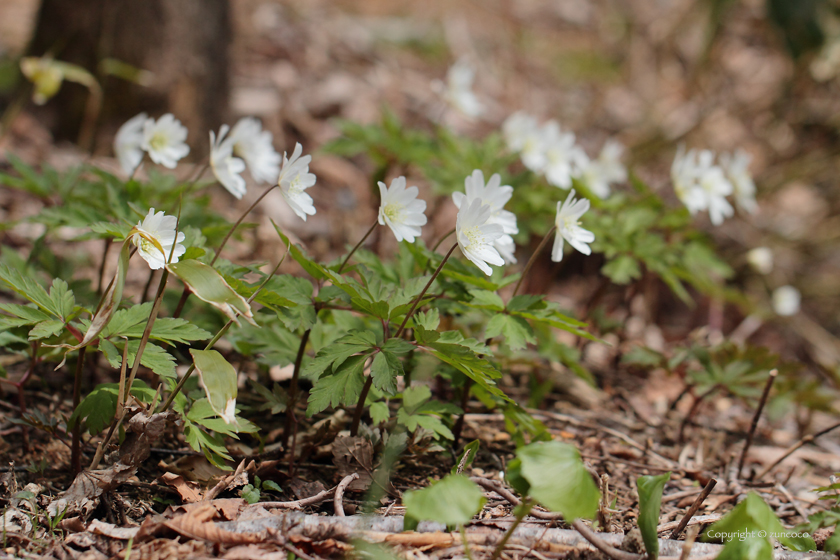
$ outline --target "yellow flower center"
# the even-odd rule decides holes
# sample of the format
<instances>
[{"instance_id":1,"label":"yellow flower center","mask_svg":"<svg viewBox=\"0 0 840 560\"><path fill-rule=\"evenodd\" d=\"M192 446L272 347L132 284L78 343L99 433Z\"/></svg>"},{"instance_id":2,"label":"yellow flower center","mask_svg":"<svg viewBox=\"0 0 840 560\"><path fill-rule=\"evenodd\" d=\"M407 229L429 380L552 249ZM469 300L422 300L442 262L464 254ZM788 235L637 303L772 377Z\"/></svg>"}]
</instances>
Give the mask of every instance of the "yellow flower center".
<instances>
[{"instance_id":1,"label":"yellow flower center","mask_svg":"<svg viewBox=\"0 0 840 560\"><path fill-rule=\"evenodd\" d=\"M477 245L481 245L485 244L485 237L478 226L474 226L474 227L467 229L462 232L468 241L466 248L469 249Z\"/></svg>"},{"instance_id":2,"label":"yellow flower center","mask_svg":"<svg viewBox=\"0 0 840 560\"><path fill-rule=\"evenodd\" d=\"M155 151L159 151L165 148L168 144L168 137L164 132L160 131L155 133L152 137L149 142L150 147Z\"/></svg>"},{"instance_id":3,"label":"yellow flower center","mask_svg":"<svg viewBox=\"0 0 840 560\"><path fill-rule=\"evenodd\" d=\"M399 204L392 203L387 205L383 208L383 212L386 217L393 222L400 221L403 211L404 207Z\"/></svg>"},{"instance_id":4,"label":"yellow flower center","mask_svg":"<svg viewBox=\"0 0 840 560\"><path fill-rule=\"evenodd\" d=\"M302 184L301 174L299 174L289 183L289 194L293 196L299 195L305 190Z\"/></svg>"},{"instance_id":5,"label":"yellow flower center","mask_svg":"<svg viewBox=\"0 0 840 560\"><path fill-rule=\"evenodd\" d=\"M572 216L567 216L563 218L563 229L570 230L576 227L580 226L581 222L577 220Z\"/></svg>"}]
</instances>

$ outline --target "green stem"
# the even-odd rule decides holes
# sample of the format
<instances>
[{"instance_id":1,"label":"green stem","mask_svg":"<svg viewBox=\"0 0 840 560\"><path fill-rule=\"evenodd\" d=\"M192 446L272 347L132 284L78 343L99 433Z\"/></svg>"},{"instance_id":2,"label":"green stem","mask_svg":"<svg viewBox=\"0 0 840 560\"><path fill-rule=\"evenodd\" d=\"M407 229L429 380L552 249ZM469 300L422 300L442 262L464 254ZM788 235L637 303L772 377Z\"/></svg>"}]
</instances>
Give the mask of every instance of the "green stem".
<instances>
[{"instance_id":1,"label":"green stem","mask_svg":"<svg viewBox=\"0 0 840 560\"><path fill-rule=\"evenodd\" d=\"M127 400L135 377L140 365L142 356L149 339L154 323L159 312L169 274L168 270L164 268L161 277L157 293L156 294L151 312L138 347L137 351L125 389L123 399Z\"/></svg>"},{"instance_id":2,"label":"green stem","mask_svg":"<svg viewBox=\"0 0 840 560\"><path fill-rule=\"evenodd\" d=\"M81 470L81 421L77 419L73 428L72 435L71 460L71 467L74 475L78 474ZM84 345L79 351L76 365L74 382L73 403L73 411L76 412L81 400L81 385L86 349Z\"/></svg>"},{"instance_id":3,"label":"green stem","mask_svg":"<svg viewBox=\"0 0 840 560\"><path fill-rule=\"evenodd\" d=\"M519 290L525 278L530 271L536 259L548 242L552 234L557 229L555 224L545 235L527 263L525 268L522 273L520 278L516 285L511 298L515 297Z\"/></svg>"},{"instance_id":4,"label":"green stem","mask_svg":"<svg viewBox=\"0 0 840 560\"><path fill-rule=\"evenodd\" d=\"M357 435L362 416L365 406L365 402L373 383L373 379L372 375L369 375L362 390L355 410L353 419L350 430L350 436L354 437Z\"/></svg>"},{"instance_id":5,"label":"green stem","mask_svg":"<svg viewBox=\"0 0 840 560\"><path fill-rule=\"evenodd\" d=\"M375 221L374 223L361 239L353 248L348 254L342 262L337 272L340 274L351 257L359 248L370 235L374 230L378 224L378 221Z\"/></svg>"},{"instance_id":6,"label":"green stem","mask_svg":"<svg viewBox=\"0 0 840 560\"><path fill-rule=\"evenodd\" d=\"M516 508L515 521L504 534L502 539L495 548L491 557L491 560L498 560L506 545L509 540L518 526L530 512L534 504L533 500L527 497L526 497L520 505Z\"/></svg>"},{"instance_id":7,"label":"green stem","mask_svg":"<svg viewBox=\"0 0 840 560\"><path fill-rule=\"evenodd\" d=\"M440 273L443 267L455 249L459 245L455 243L446 254L419 295L414 301L412 306L406 315L398 330L394 336L394 338L399 338L402 334L407 323L415 311L428 289Z\"/></svg>"},{"instance_id":8,"label":"green stem","mask_svg":"<svg viewBox=\"0 0 840 560\"><path fill-rule=\"evenodd\" d=\"M305 354L305 349L311 333L311 329L307 329L303 333L295 359L293 373L289 390L289 396L287 410L286 423L284 429L284 445L287 445L294 429L295 432L297 423L295 415L295 409L297 402L299 376L303 358ZM294 462L294 448L291 449L292 453L290 461Z\"/></svg>"}]
</instances>

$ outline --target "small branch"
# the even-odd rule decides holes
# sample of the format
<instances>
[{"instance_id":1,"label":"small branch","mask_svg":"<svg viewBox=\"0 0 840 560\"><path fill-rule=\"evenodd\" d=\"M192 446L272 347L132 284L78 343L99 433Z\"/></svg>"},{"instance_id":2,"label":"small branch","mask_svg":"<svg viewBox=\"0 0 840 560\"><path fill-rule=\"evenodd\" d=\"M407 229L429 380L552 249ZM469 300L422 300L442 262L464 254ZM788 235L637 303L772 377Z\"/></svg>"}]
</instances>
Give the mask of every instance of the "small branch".
<instances>
[{"instance_id":1,"label":"small branch","mask_svg":"<svg viewBox=\"0 0 840 560\"><path fill-rule=\"evenodd\" d=\"M615 548L611 546L601 539L598 535L585 525L581 519L577 519L572 522L572 527L575 529L598 550L613 560L643 560L645 556L626 552Z\"/></svg>"},{"instance_id":2,"label":"small branch","mask_svg":"<svg viewBox=\"0 0 840 560\"><path fill-rule=\"evenodd\" d=\"M539 255L556 229L556 225L554 225L546 234L541 241L537 248L531 256L516 285L513 293L511 297L512 298L516 296L523 282Z\"/></svg>"},{"instance_id":3,"label":"small branch","mask_svg":"<svg viewBox=\"0 0 840 560\"><path fill-rule=\"evenodd\" d=\"M769 373L760 401L753 418L747 438L738 463L736 474L737 478L741 478L741 476L747 453L752 443L753 439L761 414L766 403L772 386L778 374L778 370L772 369Z\"/></svg>"},{"instance_id":4,"label":"small branch","mask_svg":"<svg viewBox=\"0 0 840 560\"><path fill-rule=\"evenodd\" d=\"M837 423L815 434L805 436L795 444L790 447L776 460L762 471L755 479L759 480L763 478L774 468L800 448L807 444L812 442L818 438L840 427L840 423Z\"/></svg>"},{"instance_id":5,"label":"small branch","mask_svg":"<svg viewBox=\"0 0 840 560\"><path fill-rule=\"evenodd\" d=\"M699 526L693 526L686 534L685 544L684 544L680 555L679 560L689 560L690 555L692 547L699 532Z\"/></svg>"},{"instance_id":6,"label":"small branch","mask_svg":"<svg viewBox=\"0 0 840 560\"><path fill-rule=\"evenodd\" d=\"M341 275L341 273L352 256L360 247L375 229L378 224L378 221L374 221L373 225L370 228L348 254L342 262L337 272Z\"/></svg>"},{"instance_id":7,"label":"small branch","mask_svg":"<svg viewBox=\"0 0 840 560\"><path fill-rule=\"evenodd\" d=\"M311 497L299 500L284 502L259 502L252 505L267 508L300 509L304 507L319 504L327 500L335 494L337 487L331 489L325 490Z\"/></svg>"},{"instance_id":8,"label":"small branch","mask_svg":"<svg viewBox=\"0 0 840 560\"><path fill-rule=\"evenodd\" d=\"M669 538L675 540L677 539L697 511L716 485L717 481L715 478L709 480L709 481L687 511L680 521L678 525L671 533Z\"/></svg>"},{"instance_id":9,"label":"small branch","mask_svg":"<svg viewBox=\"0 0 840 560\"><path fill-rule=\"evenodd\" d=\"M343 506L343 498L346 488L355 480L359 478L358 473L352 473L342 479L335 489L334 499L333 497L335 515L341 517L345 517Z\"/></svg>"}]
</instances>

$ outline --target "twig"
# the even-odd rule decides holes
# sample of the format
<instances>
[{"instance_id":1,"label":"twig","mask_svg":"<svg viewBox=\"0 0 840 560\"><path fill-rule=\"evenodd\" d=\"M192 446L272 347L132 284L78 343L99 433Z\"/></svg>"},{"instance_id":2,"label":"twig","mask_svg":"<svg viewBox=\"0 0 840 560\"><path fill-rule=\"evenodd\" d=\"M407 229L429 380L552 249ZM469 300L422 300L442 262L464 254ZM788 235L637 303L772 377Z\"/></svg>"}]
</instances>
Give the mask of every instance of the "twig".
<instances>
[{"instance_id":1,"label":"twig","mask_svg":"<svg viewBox=\"0 0 840 560\"><path fill-rule=\"evenodd\" d=\"M808 515L802 507L790 492L781 484L777 484L776 487L786 498L791 504L797 512L802 517L803 521L808 522Z\"/></svg>"},{"instance_id":2,"label":"twig","mask_svg":"<svg viewBox=\"0 0 840 560\"><path fill-rule=\"evenodd\" d=\"M761 399L754 415L746 441L739 460L736 473L736 477L740 479L747 453L751 445L761 414L766 403L772 386L778 374L778 370L774 369L770 371Z\"/></svg>"},{"instance_id":3,"label":"twig","mask_svg":"<svg viewBox=\"0 0 840 560\"><path fill-rule=\"evenodd\" d=\"M707 515L695 516L689 519L687 526L690 527L697 525L708 524L713 523L721 519L724 515L717 513ZM673 529L680 523L676 521L672 521L657 526L657 533L662 533Z\"/></svg>"},{"instance_id":4,"label":"twig","mask_svg":"<svg viewBox=\"0 0 840 560\"><path fill-rule=\"evenodd\" d=\"M471 480L486 489L495 492L515 507L521 505L521 500L511 492L495 481L490 479L479 477L471 477ZM529 514L537 519L550 520L563 520L562 514L548 512L532 509Z\"/></svg>"},{"instance_id":5,"label":"twig","mask_svg":"<svg viewBox=\"0 0 840 560\"><path fill-rule=\"evenodd\" d=\"M669 538L675 540L680 535L687 525L690 520L698 510L717 483L718 481L712 477L694 501L680 521L678 525L671 533Z\"/></svg>"},{"instance_id":6,"label":"twig","mask_svg":"<svg viewBox=\"0 0 840 560\"><path fill-rule=\"evenodd\" d=\"M770 472L774 468L800 448L807 444L812 442L818 438L840 427L840 423L837 423L815 434L805 436L796 443L790 447L776 460L770 465L764 469L761 473L757 475L756 479L760 480Z\"/></svg>"},{"instance_id":7,"label":"twig","mask_svg":"<svg viewBox=\"0 0 840 560\"><path fill-rule=\"evenodd\" d=\"M534 503L533 499L526 497L524 502L520 510L516 512L516 516L514 521L511 525L505 532L503 536L494 549L490 560L498 560L504 550L506 545L517 528L533 507Z\"/></svg>"},{"instance_id":8,"label":"twig","mask_svg":"<svg viewBox=\"0 0 840 560\"><path fill-rule=\"evenodd\" d=\"M281 502L259 502L252 505L267 508L300 509L304 507L321 503L327 500L336 493L337 487L323 491L311 497L295 501Z\"/></svg>"},{"instance_id":9,"label":"twig","mask_svg":"<svg viewBox=\"0 0 840 560\"><path fill-rule=\"evenodd\" d=\"M615 548L603 541L598 535L585 525L581 519L577 519L572 522L572 526L588 541L597 549L610 558L614 560L642 560L645 556L626 552Z\"/></svg>"},{"instance_id":10,"label":"twig","mask_svg":"<svg viewBox=\"0 0 840 560\"><path fill-rule=\"evenodd\" d=\"M346 488L355 480L359 478L358 473L352 473L342 479L335 489L334 500L334 507L335 515L341 517L345 517L343 506L343 498Z\"/></svg>"}]
</instances>

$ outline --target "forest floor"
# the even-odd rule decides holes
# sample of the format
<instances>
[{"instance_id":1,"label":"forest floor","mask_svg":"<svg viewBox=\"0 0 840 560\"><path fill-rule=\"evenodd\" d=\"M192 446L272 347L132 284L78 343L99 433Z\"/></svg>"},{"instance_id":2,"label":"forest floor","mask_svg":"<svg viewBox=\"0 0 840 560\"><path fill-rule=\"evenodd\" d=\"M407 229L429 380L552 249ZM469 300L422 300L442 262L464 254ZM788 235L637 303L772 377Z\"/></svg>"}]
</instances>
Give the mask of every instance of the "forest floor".
<instances>
[{"instance_id":1,"label":"forest floor","mask_svg":"<svg viewBox=\"0 0 840 560\"><path fill-rule=\"evenodd\" d=\"M272 193L249 219L258 224L224 253L231 259L269 260L284 251L268 219L283 223L316 258L335 259L375 220L378 199L370 184L374 165L362 158L345 159L316 150L339 134L335 118L373 124L387 105L409 126L423 127L436 120L467 136L481 136L495 130L516 109L560 120L586 146L600 146L606 137L616 137L628 147L628 163L638 175L663 192L668 188L670 161L679 142L724 151L741 147L752 153L760 210L755 216L739 216L718 227L704 225L737 273L733 281L755 301L768 301L768 287L794 283L804 295L801 313L789 318L747 319L741 309L698 298L695 308L684 306L653 279L637 290L616 286L598 294L598 266L576 263L561 270L542 268L527 287L582 313L594 303L600 310L598 341L565 340L580 351L595 387L550 362L536 376L551 388L537 399L531 371L508 370L500 383L561 441L574 443L604 491L598 529L620 540L635 526L638 513L637 476L669 472L659 523L660 537L667 539L711 479L717 482L688 525L700 528L724 516L748 490L758 492L788 528L825 507L814 490L840 471L840 430L815 439L764 473L792 445L837 423L840 333L840 192L836 181L840 152L837 136L840 94L837 80L815 81L806 62L794 62L759 0L731 3L722 24L703 2L533 0L396 2L392 0L275 2L239 0L234 5L233 114L261 117L281 152L300 142L312 153L318 214L303 223ZM436 451L409 447L393 475L386 497L371 506L353 484L335 494L336 485L350 475L375 469L369 441L347 436L348 414L343 410L301 426L300 456L293 469L277 447L284 416L259 416L262 440L229 441L235 473L221 472L174 435L150 444L139 454L136 475L124 480L112 468L113 488L95 497L89 487L70 490L94 499L85 515L32 532L30 516L6 520L22 529L5 535L0 558L284 558L289 551L302 558L344 556L355 536L391 544L406 559L464 557L461 535L429 526L429 533L400 535L403 490L421 488L454 468L462 443L480 440L478 456L465 473L485 481L487 504L466 532L474 558L487 558L512 518L512 502L492 489L517 448L502 416L470 401L461 440L454 448ZM714 344L725 339L767 348L800 371L802 385L813 384L813 403L779 400L760 419L742 471L737 468L757 403L725 392L707 397L686 389L686 370L671 371L645 359L635 349L645 346L669 358L692 343ZM0 493L5 501L24 489L38 496L18 508L44 508L72 483L67 440L11 422L20 413L15 392L0 383ZM602 558L582 539L560 532L562 521L529 517L503 558ZM66 168L85 159L73 146L54 144L45 128L24 112L3 147L30 163ZM474 88L488 111L475 123L448 111L433 85L459 57L467 57L478 69ZM71 414L70 396L55 391L56 374L41 370L26 387L27 406L48 418ZM36 212L41 202L3 188L0 192L2 221L19 221ZM446 199L434 203L424 238L433 241L448 231L456 210ZM775 271L763 278L751 273L744 254L758 245L774 249ZM249 504L240 493L255 478L277 482L283 494L268 492L276 502ZM349 518L364 509L398 520L392 527L358 525L352 532L339 516L342 508ZM38 230L23 222L4 232L7 242L23 248L38 239ZM232 221L260 195L253 188L238 204L217 201L215 210ZM115 125L102 133L92 163L115 170L109 147ZM373 237L367 245L383 253L394 250L393 240ZM402 170L429 200L431 189L424 178ZM271 371L274 381L288 380L288 371ZM323 517L285 515L294 509Z\"/></svg>"}]
</instances>

